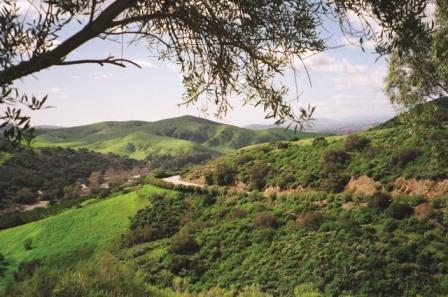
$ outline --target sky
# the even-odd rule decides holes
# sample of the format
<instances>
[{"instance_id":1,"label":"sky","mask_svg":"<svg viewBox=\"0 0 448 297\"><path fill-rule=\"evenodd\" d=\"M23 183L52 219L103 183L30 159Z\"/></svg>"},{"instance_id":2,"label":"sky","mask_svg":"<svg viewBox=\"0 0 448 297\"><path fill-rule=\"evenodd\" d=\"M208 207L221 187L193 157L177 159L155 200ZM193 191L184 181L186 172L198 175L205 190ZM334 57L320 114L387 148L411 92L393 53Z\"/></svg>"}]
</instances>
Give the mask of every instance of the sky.
<instances>
[{"instance_id":1,"label":"sky","mask_svg":"<svg viewBox=\"0 0 448 297\"><path fill-rule=\"evenodd\" d=\"M104 121L117 121L134 120L153 121L187 114L204 117L215 120L212 110L208 115L201 112L201 105L187 107L178 105L182 102L183 87L178 67L171 61L160 61L142 44L123 47L123 57L135 61L142 66L142 70L135 67L124 68L108 65L103 67L96 65L55 66L19 81L17 85L22 91L39 96L48 94L47 109L32 113L32 124L39 125L74 126ZM384 59L378 59L370 43L366 44L366 52L362 51L355 41L349 40L337 32L337 28L333 27L335 33L331 37L330 45L346 45L341 48L328 50L310 57L305 60L310 76L311 86L303 69L295 76L299 84L300 100L296 105L301 106L316 106L315 118L324 118L337 120L358 119L385 119L393 116L395 112L384 93L384 78L387 72L387 65ZM265 120L263 111L252 106L241 106L241 98L232 98L232 108L220 122L242 126L253 124L271 124L273 120ZM121 57L122 45L118 43L96 39L85 44L70 55L70 59L94 58L103 58L109 56ZM297 97L293 72L287 72L281 81L291 89L286 100ZM73 32L79 28L71 27Z\"/></svg>"}]
</instances>

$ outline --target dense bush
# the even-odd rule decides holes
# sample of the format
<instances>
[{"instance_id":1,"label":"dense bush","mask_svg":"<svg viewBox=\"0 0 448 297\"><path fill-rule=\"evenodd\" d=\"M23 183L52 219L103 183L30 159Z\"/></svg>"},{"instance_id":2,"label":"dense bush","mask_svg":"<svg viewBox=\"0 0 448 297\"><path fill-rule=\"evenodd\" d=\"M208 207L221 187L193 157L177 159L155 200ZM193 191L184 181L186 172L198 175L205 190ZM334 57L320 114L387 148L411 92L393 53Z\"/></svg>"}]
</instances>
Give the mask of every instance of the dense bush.
<instances>
[{"instance_id":1,"label":"dense bush","mask_svg":"<svg viewBox=\"0 0 448 297\"><path fill-rule=\"evenodd\" d=\"M37 194L32 192L33 191L29 188L25 187L23 188L19 188L16 193L15 196L14 202L20 204L31 204L37 201Z\"/></svg>"},{"instance_id":2,"label":"dense bush","mask_svg":"<svg viewBox=\"0 0 448 297\"><path fill-rule=\"evenodd\" d=\"M35 260L27 261L21 261L19 265L16 272L14 272L13 276L15 281L19 281L24 280L33 276L37 269L42 265L42 261L38 259L33 259Z\"/></svg>"},{"instance_id":3,"label":"dense bush","mask_svg":"<svg viewBox=\"0 0 448 297\"><path fill-rule=\"evenodd\" d=\"M137 227L133 229L129 232L127 236L128 246L132 246L137 244L151 241L160 238L160 234L159 230L152 228L154 227L148 226L137 226Z\"/></svg>"},{"instance_id":4,"label":"dense bush","mask_svg":"<svg viewBox=\"0 0 448 297\"><path fill-rule=\"evenodd\" d=\"M347 151L360 151L364 149L369 145L370 141L368 138L354 134L353 135L349 135L345 140L344 144Z\"/></svg>"},{"instance_id":5,"label":"dense bush","mask_svg":"<svg viewBox=\"0 0 448 297\"><path fill-rule=\"evenodd\" d=\"M420 149L412 147L413 148L403 148L391 155L390 161L390 165L394 167L403 167L410 162L416 159L421 153Z\"/></svg>"},{"instance_id":6,"label":"dense bush","mask_svg":"<svg viewBox=\"0 0 448 297\"><path fill-rule=\"evenodd\" d=\"M171 241L169 251L175 253L175 254L186 255L191 255L196 253L200 250L200 246L193 238L188 232L180 232L173 237Z\"/></svg>"},{"instance_id":7,"label":"dense bush","mask_svg":"<svg viewBox=\"0 0 448 297\"><path fill-rule=\"evenodd\" d=\"M326 138L322 137L318 137L314 139L313 138L312 146L316 148L321 148L326 147L328 146L328 142Z\"/></svg>"},{"instance_id":8,"label":"dense bush","mask_svg":"<svg viewBox=\"0 0 448 297\"><path fill-rule=\"evenodd\" d=\"M278 228L280 224L279 219L271 212L267 211L263 211L256 214L253 221L254 225L258 228L264 228L269 227L274 228Z\"/></svg>"},{"instance_id":9,"label":"dense bush","mask_svg":"<svg viewBox=\"0 0 448 297\"><path fill-rule=\"evenodd\" d=\"M323 215L318 211L306 211L298 216L297 221L298 226L301 227L316 226L320 225L323 220Z\"/></svg>"},{"instance_id":10,"label":"dense bush","mask_svg":"<svg viewBox=\"0 0 448 297\"><path fill-rule=\"evenodd\" d=\"M180 154L176 155L156 153L157 154L149 154L145 159L151 164L151 169L160 171L161 172L167 172L171 175L184 169L190 167L194 165L200 164L211 159L217 155L207 152L198 152L196 153Z\"/></svg>"},{"instance_id":11,"label":"dense bush","mask_svg":"<svg viewBox=\"0 0 448 297\"><path fill-rule=\"evenodd\" d=\"M332 150L327 150L322 156L322 160L324 171L325 172L337 172L345 168L347 164L347 162L350 158L349 154L343 150L335 149L330 149Z\"/></svg>"},{"instance_id":12,"label":"dense bush","mask_svg":"<svg viewBox=\"0 0 448 297\"><path fill-rule=\"evenodd\" d=\"M28 238L27 240L26 238L23 242L23 246L25 250L31 250L33 248L32 245L32 239Z\"/></svg>"},{"instance_id":13,"label":"dense bush","mask_svg":"<svg viewBox=\"0 0 448 297\"><path fill-rule=\"evenodd\" d=\"M188 211L188 207L182 195L155 194L151 196L151 205L139 211L131 220L131 231L128 235L128 244L134 244L171 236L179 230L181 225L181 220L186 212Z\"/></svg>"},{"instance_id":14,"label":"dense bush","mask_svg":"<svg viewBox=\"0 0 448 297\"><path fill-rule=\"evenodd\" d=\"M392 218L399 219L403 219L413 214L413 208L409 205L405 203L398 203L394 202L388 207L387 212Z\"/></svg>"},{"instance_id":15,"label":"dense bush","mask_svg":"<svg viewBox=\"0 0 448 297\"><path fill-rule=\"evenodd\" d=\"M259 161L256 161L251 167L248 172L249 176L249 180L251 187L258 190L262 190L265 186L267 177L269 173L270 169L269 166Z\"/></svg>"},{"instance_id":16,"label":"dense bush","mask_svg":"<svg viewBox=\"0 0 448 297\"><path fill-rule=\"evenodd\" d=\"M367 207L372 208L379 208L384 209L388 208L391 203L391 198L389 194L382 192L376 192L370 197L369 198L367 202Z\"/></svg>"},{"instance_id":17,"label":"dense bush","mask_svg":"<svg viewBox=\"0 0 448 297\"><path fill-rule=\"evenodd\" d=\"M349 183L350 177L341 173L330 173L325 176L326 177L321 180L321 184L320 188L323 190L333 193L338 193L344 190L345 186Z\"/></svg>"},{"instance_id":18,"label":"dense bush","mask_svg":"<svg viewBox=\"0 0 448 297\"><path fill-rule=\"evenodd\" d=\"M221 162L217 164L213 170L206 173L205 178L208 185L211 185L216 184L220 186L226 186L230 185L234 183L235 173L231 166L224 162Z\"/></svg>"}]
</instances>

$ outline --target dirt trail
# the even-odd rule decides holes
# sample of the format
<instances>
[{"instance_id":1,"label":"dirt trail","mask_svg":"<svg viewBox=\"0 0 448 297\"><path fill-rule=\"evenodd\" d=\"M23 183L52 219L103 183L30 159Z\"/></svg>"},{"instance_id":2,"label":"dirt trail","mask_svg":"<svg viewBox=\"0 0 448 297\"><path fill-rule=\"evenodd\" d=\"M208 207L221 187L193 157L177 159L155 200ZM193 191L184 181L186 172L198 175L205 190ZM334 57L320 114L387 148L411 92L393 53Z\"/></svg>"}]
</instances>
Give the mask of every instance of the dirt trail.
<instances>
[{"instance_id":1,"label":"dirt trail","mask_svg":"<svg viewBox=\"0 0 448 297\"><path fill-rule=\"evenodd\" d=\"M181 179L180 175L177 175L162 179L163 181L177 185L194 186L199 187L203 187L203 185L195 183L184 181Z\"/></svg>"}]
</instances>

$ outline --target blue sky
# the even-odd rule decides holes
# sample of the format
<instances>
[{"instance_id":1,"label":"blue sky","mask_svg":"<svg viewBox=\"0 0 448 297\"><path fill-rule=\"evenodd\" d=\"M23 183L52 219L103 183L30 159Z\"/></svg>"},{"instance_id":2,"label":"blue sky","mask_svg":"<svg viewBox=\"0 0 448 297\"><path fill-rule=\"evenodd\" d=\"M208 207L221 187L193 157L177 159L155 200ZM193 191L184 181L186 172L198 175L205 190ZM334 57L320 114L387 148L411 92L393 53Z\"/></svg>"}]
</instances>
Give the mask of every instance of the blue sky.
<instances>
[{"instance_id":1,"label":"blue sky","mask_svg":"<svg viewBox=\"0 0 448 297\"><path fill-rule=\"evenodd\" d=\"M140 69L131 66L125 69L119 67L109 66L86 65L55 67L43 71L32 77L28 77L17 84L22 90L37 95L49 94L48 105L53 107L32 114L33 125L48 125L71 126L111 120L138 120L151 121L188 114L214 119L212 107L208 116L201 112L201 104L192 107L178 106L182 101L183 86L176 65L168 61L158 61L146 47L142 44L124 47L124 57L138 62L144 68ZM393 116L394 111L383 91L383 80L388 68L383 58L376 62L377 55L372 53L374 49L368 45L364 53L354 42L343 37L335 26L330 25L333 34L330 39L330 45L346 44L344 48L329 50L304 60L311 75L312 86L309 85L306 75L302 68L297 76L301 93L299 105L311 105L317 108L315 116L333 119L349 119L384 118ZM239 98L232 98L233 109L221 121L237 125L245 125L257 123L269 124L273 121L264 120L263 111L250 106L242 107ZM111 55L121 57L121 44L98 39L89 42L78 49L69 57L73 59L90 58L96 57L101 58ZM291 92L286 99L296 97L293 72L287 72L282 80L290 88Z\"/></svg>"}]
</instances>

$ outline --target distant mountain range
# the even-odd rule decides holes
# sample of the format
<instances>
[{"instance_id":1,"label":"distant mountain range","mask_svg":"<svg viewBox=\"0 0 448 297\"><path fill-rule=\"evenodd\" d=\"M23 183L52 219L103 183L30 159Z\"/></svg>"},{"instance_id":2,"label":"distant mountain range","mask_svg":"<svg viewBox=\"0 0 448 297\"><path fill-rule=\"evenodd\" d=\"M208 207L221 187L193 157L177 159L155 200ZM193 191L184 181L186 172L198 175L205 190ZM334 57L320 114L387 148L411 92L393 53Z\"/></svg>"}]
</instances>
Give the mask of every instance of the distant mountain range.
<instances>
[{"instance_id":1,"label":"distant mountain range","mask_svg":"<svg viewBox=\"0 0 448 297\"><path fill-rule=\"evenodd\" d=\"M161 163L172 162L172 158L182 158L178 167L183 167L185 162L196 163L232 150L259 143L297 138L307 138L314 137L320 134L304 132L296 132L282 128L273 128L258 130L247 129L215 122L206 119L190 116L184 116L153 122L136 121L114 122L105 122L82 126L66 128L51 128L37 129L36 136L31 145L35 147L49 147L84 148L103 153L112 153L141 160L146 159Z\"/></svg>"},{"instance_id":2,"label":"distant mountain range","mask_svg":"<svg viewBox=\"0 0 448 297\"><path fill-rule=\"evenodd\" d=\"M317 119L311 122L311 127L304 129L304 131L309 132L332 134L348 134L356 132L365 130L372 127L376 126L390 119L390 117L375 117L377 118L355 119L333 120L332 119L322 118ZM260 130L276 128L286 128L286 126L256 124L245 126L245 128L255 130ZM291 129L295 128L292 125Z\"/></svg>"}]
</instances>

